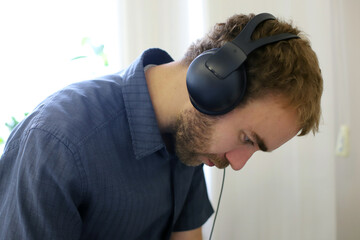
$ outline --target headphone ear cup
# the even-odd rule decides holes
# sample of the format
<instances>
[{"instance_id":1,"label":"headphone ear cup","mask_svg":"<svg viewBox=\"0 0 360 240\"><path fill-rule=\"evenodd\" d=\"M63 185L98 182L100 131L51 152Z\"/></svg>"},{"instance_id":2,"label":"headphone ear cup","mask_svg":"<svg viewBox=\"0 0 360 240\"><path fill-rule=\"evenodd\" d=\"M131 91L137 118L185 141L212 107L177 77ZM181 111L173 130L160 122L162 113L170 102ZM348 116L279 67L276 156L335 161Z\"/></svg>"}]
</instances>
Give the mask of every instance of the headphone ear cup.
<instances>
[{"instance_id":1,"label":"headphone ear cup","mask_svg":"<svg viewBox=\"0 0 360 240\"><path fill-rule=\"evenodd\" d=\"M193 60L188 69L186 79L187 87L192 104L196 109L205 114L212 115L219 115L224 114L232 110L239 104L245 93L247 83L246 70L244 64L239 67L236 71L234 71L225 78L220 78L208 69L206 62L210 56L216 53L218 49L211 49L213 50L206 51Z\"/></svg>"}]
</instances>

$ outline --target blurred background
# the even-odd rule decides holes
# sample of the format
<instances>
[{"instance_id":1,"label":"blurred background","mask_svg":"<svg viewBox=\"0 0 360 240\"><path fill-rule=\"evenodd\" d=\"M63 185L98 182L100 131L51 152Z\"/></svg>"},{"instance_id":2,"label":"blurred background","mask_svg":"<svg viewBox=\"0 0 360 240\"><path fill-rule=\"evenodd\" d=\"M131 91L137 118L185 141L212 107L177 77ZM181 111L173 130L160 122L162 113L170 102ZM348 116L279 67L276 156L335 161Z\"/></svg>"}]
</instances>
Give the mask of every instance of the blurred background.
<instances>
[{"instance_id":1,"label":"blurred background","mask_svg":"<svg viewBox=\"0 0 360 240\"><path fill-rule=\"evenodd\" d=\"M360 39L359 22L360 0L254 0L250 1L240 0L78 0L47 1L43 0L0 1L0 153L12 126L16 124L42 100L55 91L71 83L118 71L128 65L147 48L158 47L167 51L176 59L180 58L190 43L201 37L217 22L222 22L235 13L254 13L269 12L285 20L290 20L307 34L319 59L324 79L324 92L322 101L323 115L319 135L295 138L273 153L256 153L241 171L235 172L228 168L221 205L212 239L281 240L360 240L360 151L356 138L360 131L359 95L360 77L357 69L360 57L359 43ZM220 190L222 170L205 167L209 195L215 208ZM213 218L203 228L204 239L208 238Z\"/></svg>"}]
</instances>

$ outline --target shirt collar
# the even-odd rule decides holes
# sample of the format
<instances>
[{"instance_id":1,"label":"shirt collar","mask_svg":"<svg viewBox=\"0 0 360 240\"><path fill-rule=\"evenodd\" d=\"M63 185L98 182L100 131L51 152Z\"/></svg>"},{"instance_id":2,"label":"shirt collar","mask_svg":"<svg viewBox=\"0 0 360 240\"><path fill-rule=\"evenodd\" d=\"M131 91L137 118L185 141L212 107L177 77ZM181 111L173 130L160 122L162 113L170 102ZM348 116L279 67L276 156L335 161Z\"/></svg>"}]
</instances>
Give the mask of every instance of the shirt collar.
<instances>
[{"instance_id":1,"label":"shirt collar","mask_svg":"<svg viewBox=\"0 0 360 240\"><path fill-rule=\"evenodd\" d=\"M147 65L152 64L158 65L167 63L173 61L170 55L161 49L148 49L130 65L128 69L123 74L124 85L123 90L123 95L128 119L129 123L135 157L137 160L151 154L165 146L159 130L157 122L145 79L144 67Z\"/></svg>"}]
</instances>

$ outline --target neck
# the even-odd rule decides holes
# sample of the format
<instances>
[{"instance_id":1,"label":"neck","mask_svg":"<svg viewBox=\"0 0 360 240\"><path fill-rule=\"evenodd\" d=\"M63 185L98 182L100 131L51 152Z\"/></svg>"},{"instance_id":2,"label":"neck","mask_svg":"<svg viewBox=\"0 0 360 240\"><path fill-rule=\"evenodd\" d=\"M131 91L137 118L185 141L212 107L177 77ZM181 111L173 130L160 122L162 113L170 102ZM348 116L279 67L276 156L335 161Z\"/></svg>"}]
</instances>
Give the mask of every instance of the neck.
<instances>
[{"instance_id":1,"label":"neck","mask_svg":"<svg viewBox=\"0 0 360 240\"><path fill-rule=\"evenodd\" d=\"M145 74L148 87L151 99L155 112L157 120L161 133L172 133L172 131L178 115L183 108L187 107L190 103L186 87L186 77L187 67L178 62L172 62L170 63L153 67L147 70Z\"/></svg>"}]
</instances>

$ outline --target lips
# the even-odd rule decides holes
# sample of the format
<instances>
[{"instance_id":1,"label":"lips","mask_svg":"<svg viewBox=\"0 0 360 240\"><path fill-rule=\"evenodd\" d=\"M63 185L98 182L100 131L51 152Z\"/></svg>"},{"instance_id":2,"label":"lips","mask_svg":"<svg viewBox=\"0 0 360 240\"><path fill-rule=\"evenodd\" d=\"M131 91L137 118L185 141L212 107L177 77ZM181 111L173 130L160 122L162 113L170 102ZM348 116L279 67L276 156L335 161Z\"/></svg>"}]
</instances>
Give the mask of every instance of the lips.
<instances>
[{"instance_id":1,"label":"lips","mask_svg":"<svg viewBox=\"0 0 360 240\"><path fill-rule=\"evenodd\" d=\"M205 160L208 160L204 163L210 167L212 167L216 165L208 159Z\"/></svg>"},{"instance_id":2,"label":"lips","mask_svg":"<svg viewBox=\"0 0 360 240\"><path fill-rule=\"evenodd\" d=\"M202 155L200 155L199 158L200 161L206 165L210 167L216 166L215 165L209 158L209 157Z\"/></svg>"},{"instance_id":3,"label":"lips","mask_svg":"<svg viewBox=\"0 0 360 240\"><path fill-rule=\"evenodd\" d=\"M221 169L225 168L229 165L229 161L226 159L225 155L223 156L218 155L214 154L202 154L200 155L199 156L199 160L205 164L206 165L210 167L216 166L216 167Z\"/></svg>"}]
</instances>

